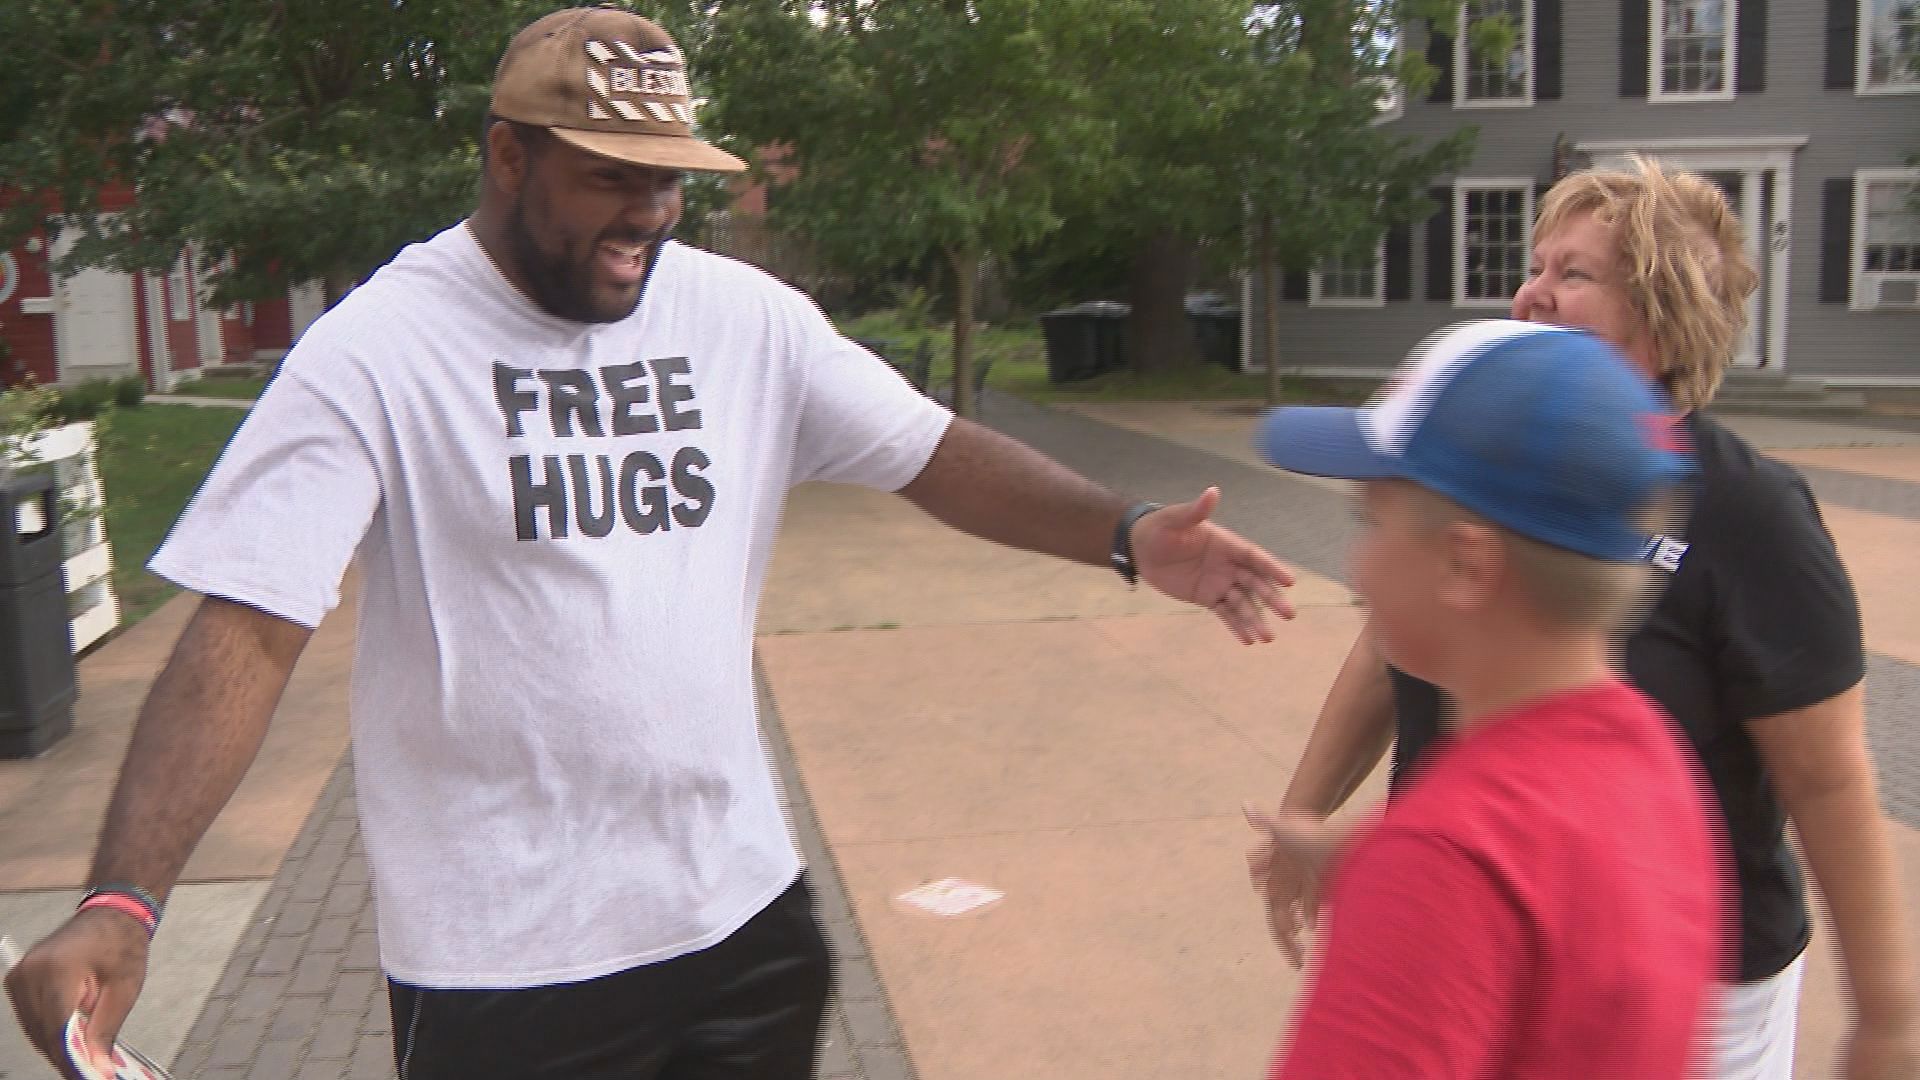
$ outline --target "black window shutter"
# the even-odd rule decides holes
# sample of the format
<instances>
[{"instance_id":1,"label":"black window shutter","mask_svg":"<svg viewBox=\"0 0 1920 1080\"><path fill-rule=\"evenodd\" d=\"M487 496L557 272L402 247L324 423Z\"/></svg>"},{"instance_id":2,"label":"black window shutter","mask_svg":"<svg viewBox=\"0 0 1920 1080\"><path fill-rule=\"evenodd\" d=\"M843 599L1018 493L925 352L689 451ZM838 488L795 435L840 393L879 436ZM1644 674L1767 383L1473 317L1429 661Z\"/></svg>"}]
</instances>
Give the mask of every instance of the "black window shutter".
<instances>
[{"instance_id":1,"label":"black window shutter","mask_svg":"<svg viewBox=\"0 0 1920 1080\"><path fill-rule=\"evenodd\" d=\"M1393 227L1386 233L1384 263L1384 293L1387 302L1411 300L1411 233L1408 225L1400 224Z\"/></svg>"},{"instance_id":2,"label":"black window shutter","mask_svg":"<svg viewBox=\"0 0 1920 1080\"><path fill-rule=\"evenodd\" d=\"M1426 59L1438 72L1429 93L1429 102L1451 104L1454 98L1454 36L1441 31L1438 24L1430 21Z\"/></svg>"},{"instance_id":3,"label":"black window shutter","mask_svg":"<svg viewBox=\"0 0 1920 1080\"><path fill-rule=\"evenodd\" d=\"M1768 12L1766 0L1739 0L1737 12L1735 89L1737 94L1754 94L1764 92L1766 73L1767 21Z\"/></svg>"},{"instance_id":4,"label":"black window shutter","mask_svg":"<svg viewBox=\"0 0 1920 1080\"><path fill-rule=\"evenodd\" d=\"M1307 272L1289 270L1283 272L1281 295L1283 301L1305 301L1309 299L1309 277Z\"/></svg>"},{"instance_id":5,"label":"black window shutter","mask_svg":"<svg viewBox=\"0 0 1920 1080\"><path fill-rule=\"evenodd\" d=\"M1428 193L1430 198L1439 203L1440 209L1428 220L1426 242L1426 296L1428 300L1449 301L1453 300L1453 192L1451 187L1433 187Z\"/></svg>"},{"instance_id":6,"label":"black window shutter","mask_svg":"<svg viewBox=\"0 0 1920 1080\"><path fill-rule=\"evenodd\" d=\"M1650 0L1624 0L1621 4L1620 49L1620 97L1649 97Z\"/></svg>"},{"instance_id":7,"label":"black window shutter","mask_svg":"<svg viewBox=\"0 0 1920 1080\"><path fill-rule=\"evenodd\" d=\"M1560 0L1535 0L1534 54L1533 61L1535 72L1534 97L1538 100L1556 100L1562 97L1562 15Z\"/></svg>"},{"instance_id":8,"label":"black window shutter","mask_svg":"<svg viewBox=\"0 0 1920 1080\"><path fill-rule=\"evenodd\" d=\"M1857 77L1858 13L1858 0L1829 0L1826 20L1827 36L1825 86L1830 89L1854 90Z\"/></svg>"},{"instance_id":9,"label":"black window shutter","mask_svg":"<svg viewBox=\"0 0 1920 1080\"><path fill-rule=\"evenodd\" d=\"M1822 191L1820 278L1819 301L1823 303L1847 303L1850 299L1853 254L1852 250L1854 182L1850 177L1824 180Z\"/></svg>"}]
</instances>

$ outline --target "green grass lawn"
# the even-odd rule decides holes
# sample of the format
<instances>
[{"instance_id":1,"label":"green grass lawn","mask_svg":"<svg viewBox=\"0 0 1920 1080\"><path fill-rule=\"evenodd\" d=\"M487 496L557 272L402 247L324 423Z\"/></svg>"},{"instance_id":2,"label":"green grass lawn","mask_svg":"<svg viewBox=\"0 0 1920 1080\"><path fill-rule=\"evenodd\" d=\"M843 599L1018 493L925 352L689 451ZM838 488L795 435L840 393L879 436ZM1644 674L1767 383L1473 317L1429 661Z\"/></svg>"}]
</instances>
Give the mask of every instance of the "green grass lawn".
<instances>
[{"instance_id":1,"label":"green grass lawn","mask_svg":"<svg viewBox=\"0 0 1920 1080\"><path fill-rule=\"evenodd\" d=\"M115 410L105 418L98 459L106 494L106 527L113 558L112 582L122 610L122 626L130 625L151 613L179 591L143 568L247 413L242 409L149 403L139 408Z\"/></svg>"},{"instance_id":2,"label":"green grass lawn","mask_svg":"<svg viewBox=\"0 0 1920 1080\"><path fill-rule=\"evenodd\" d=\"M263 390L267 380L263 377L240 378L228 377L194 379L180 384L170 393L178 395L212 397L251 400L257 398Z\"/></svg>"},{"instance_id":3,"label":"green grass lawn","mask_svg":"<svg viewBox=\"0 0 1920 1080\"><path fill-rule=\"evenodd\" d=\"M1128 370L1112 371L1091 379L1056 385L1049 380L1044 342L1037 325L980 327L975 331L976 361L991 359L987 386L1039 403L1199 400L1203 401L1262 400L1266 392L1265 375L1241 373L1210 362L1168 372L1141 373ZM896 311L877 311L839 322L838 327L847 336L892 342L897 347L890 359L904 363L924 340L932 349L932 384L937 387L952 381L951 326L910 329L903 325ZM1369 381L1346 382L1289 377L1284 383L1284 399L1289 403L1354 404L1364 401L1374 388Z\"/></svg>"}]
</instances>

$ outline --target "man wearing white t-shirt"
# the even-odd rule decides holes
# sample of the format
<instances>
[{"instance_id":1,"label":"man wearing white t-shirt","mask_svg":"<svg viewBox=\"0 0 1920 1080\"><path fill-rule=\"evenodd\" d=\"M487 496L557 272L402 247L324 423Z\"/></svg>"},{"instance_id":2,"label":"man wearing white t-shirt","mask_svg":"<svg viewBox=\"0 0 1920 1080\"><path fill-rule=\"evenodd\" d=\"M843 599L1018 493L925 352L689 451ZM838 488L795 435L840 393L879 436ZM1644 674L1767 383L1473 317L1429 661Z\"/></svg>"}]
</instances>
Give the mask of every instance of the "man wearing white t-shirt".
<instances>
[{"instance_id":1,"label":"man wearing white t-shirt","mask_svg":"<svg viewBox=\"0 0 1920 1080\"><path fill-rule=\"evenodd\" d=\"M1117 569L1214 611L1243 642L1272 639L1263 613L1292 614L1280 589L1292 580L1271 556L1207 520L1218 493L1170 509L1126 501L1018 443L950 415L836 330L804 296L753 268L669 241L684 171L739 171L741 161L693 137L683 58L657 25L616 9L551 14L517 35L496 73L480 203L471 219L403 252L309 329L151 565L205 598L146 702L114 796L82 910L23 960L7 983L28 1034L47 1052L74 1010L89 1013L95 1050L109 1046L142 984L152 926L187 857L251 763L289 672L356 555L365 580L351 699L357 790L402 1077L811 1077L829 961L757 736L750 666L754 618L783 500L792 485L819 479L895 490L947 524L999 542Z\"/></svg>"}]
</instances>

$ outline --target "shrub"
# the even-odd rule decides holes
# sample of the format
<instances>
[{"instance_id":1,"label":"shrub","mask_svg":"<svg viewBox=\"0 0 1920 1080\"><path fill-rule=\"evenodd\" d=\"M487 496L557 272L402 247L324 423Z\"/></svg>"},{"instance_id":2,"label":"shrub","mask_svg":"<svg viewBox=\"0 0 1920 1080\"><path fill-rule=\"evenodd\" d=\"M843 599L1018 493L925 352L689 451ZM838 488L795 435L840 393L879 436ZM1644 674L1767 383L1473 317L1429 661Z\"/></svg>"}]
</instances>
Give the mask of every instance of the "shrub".
<instances>
[{"instance_id":1,"label":"shrub","mask_svg":"<svg viewBox=\"0 0 1920 1080\"><path fill-rule=\"evenodd\" d=\"M52 389L38 387L30 377L19 386L0 392L0 477L14 469L29 467L34 461L26 452L26 443L36 435L56 423L53 416L58 397Z\"/></svg>"},{"instance_id":2,"label":"shrub","mask_svg":"<svg viewBox=\"0 0 1920 1080\"><path fill-rule=\"evenodd\" d=\"M61 424L94 420L115 401L117 390L116 383L103 379L89 381L60 390L52 411L55 422Z\"/></svg>"},{"instance_id":3,"label":"shrub","mask_svg":"<svg viewBox=\"0 0 1920 1080\"><path fill-rule=\"evenodd\" d=\"M895 284L890 289L899 321L904 329L917 332L933 325L935 300L932 294L924 286Z\"/></svg>"},{"instance_id":4,"label":"shrub","mask_svg":"<svg viewBox=\"0 0 1920 1080\"><path fill-rule=\"evenodd\" d=\"M142 406L147 391L144 380L137 376L128 376L114 383L113 402L119 408L136 408Z\"/></svg>"}]
</instances>

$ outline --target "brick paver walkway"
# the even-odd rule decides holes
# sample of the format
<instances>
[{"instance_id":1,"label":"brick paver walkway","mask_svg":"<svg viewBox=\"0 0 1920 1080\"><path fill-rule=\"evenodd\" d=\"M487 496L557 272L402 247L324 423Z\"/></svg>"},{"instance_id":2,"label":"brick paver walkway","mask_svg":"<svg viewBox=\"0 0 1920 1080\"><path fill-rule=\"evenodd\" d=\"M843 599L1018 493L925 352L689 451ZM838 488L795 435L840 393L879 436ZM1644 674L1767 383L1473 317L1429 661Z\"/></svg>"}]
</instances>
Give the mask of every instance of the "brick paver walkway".
<instances>
[{"instance_id":1,"label":"brick paver walkway","mask_svg":"<svg viewBox=\"0 0 1920 1080\"><path fill-rule=\"evenodd\" d=\"M329 781L176 1060L175 1075L213 1080L390 1080L394 1072L388 999L380 970L368 870L359 841L351 762L343 762ZM837 992L829 1011L818 1071L819 1080L913 1080L915 1073L830 852L821 833L764 682L756 671L767 750L777 765L792 825L836 962Z\"/></svg>"},{"instance_id":2,"label":"brick paver walkway","mask_svg":"<svg viewBox=\"0 0 1920 1080\"><path fill-rule=\"evenodd\" d=\"M383 1078L394 1075L386 997L379 966L368 872L359 843L350 765L342 763L328 783L185 1043L175 1063L175 1075L209 1080Z\"/></svg>"}]
</instances>

